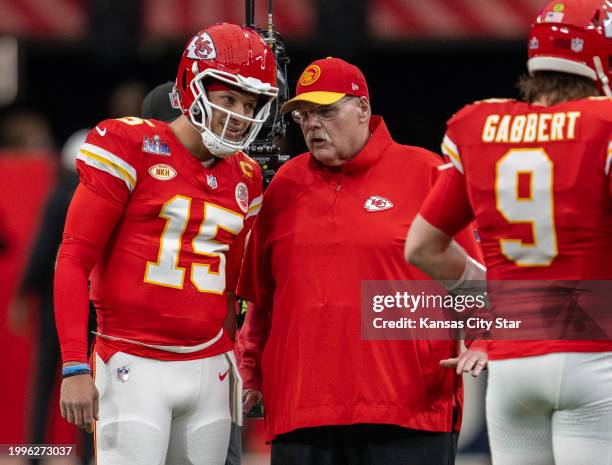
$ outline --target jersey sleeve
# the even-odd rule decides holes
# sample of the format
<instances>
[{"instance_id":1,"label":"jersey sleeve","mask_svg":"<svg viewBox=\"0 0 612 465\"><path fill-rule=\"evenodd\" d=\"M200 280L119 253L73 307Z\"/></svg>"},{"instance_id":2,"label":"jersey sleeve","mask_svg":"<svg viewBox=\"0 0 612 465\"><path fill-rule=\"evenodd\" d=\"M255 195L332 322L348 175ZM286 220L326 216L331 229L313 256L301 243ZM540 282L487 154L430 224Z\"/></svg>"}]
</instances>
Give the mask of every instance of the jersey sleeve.
<instances>
[{"instance_id":1,"label":"jersey sleeve","mask_svg":"<svg viewBox=\"0 0 612 465\"><path fill-rule=\"evenodd\" d=\"M254 223L247 245L238 284L237 294L249 302L245 322L240 333L239 344L242 349L242 356L240 366L240 372L244 382L244 388L261 390L261 356L268 338L271 322L272 297L274 293L275 286L266 241L268 236L270 216L267 212L269 208L266 203L267 193L260 210Z\"/></svg>"},{"instance_id":2,"label":"jersey sleeve","mask_svg":"<svg viewBox=\"0 0 612 465\"><path fill-rule=\"evenodd\" d=\"M97 262L116 224L123 212L123 208L115 203L99 195L83 184L79 184L69 207L61 245L58 252L54 280L54 296L55 318L63 362L76 361L85 362L87 358L87 322L89 307L88 277Z\"/></svg>"},{"instance_id":3,"label":"jersey sleeve","mask_svg":"<svg viewBox=\"0 0 612 465\"><path fill-rule=\"evenodd\" d=\"M238 340L238 345L241 349L241 358L239 368L240 373L243 380L243 387L246 389L262 390L261 364L261 360L264 348L268 339L271 325L271 320L269 311L255 304L249 303L247 307L245 322L240 332Z\"/></svg>"},{"instance_id":4,"label":"jersey sleeve","mask_svg":"<svg viewBox=\"0 0 612 465\"><path fill-rule=\"evenodd\" d=\"M274 185L273 181L263 197L263 202L256 217L246 249L238 284L238 295L247 301L255 303L261 306L270 306L274 289L274 283L269 256L269 251L267 245L267 233L270 229L270 225L274 215L269 214L272 207L266 200L272 197L269 194Z\"/></svg>"},{"instance_id":5,"label":"jersey sleeve","mask_svg":"<svg viewBox=\"0 0 612 465\"><path fill-rule=\"evenodd\" d=\"M247 212L245 218L246 226L248 226L248 230L250 230L257 215L261 209L263 198L263 176L261 168L257 162L247 157L248 162L241 161L241 169L246 173L251 172L252 176L251 189L252 193Z\"/></svg>"},{"instance_id":6,"label":"jersey sleeve","mask_svg":"<svg viewBox=\"0 0 612 465\"><path fill-rule=\"evenodd\" d=\"M483 102L476 102L465 106L453 115L447 122L447 129L441 144L441 150L446 160L452 163L455 168L461 173L464 174L463 162L458 142L463 131L458 128L478 110L482 103Z\"/></svg>"},{"instance_id":7,"label":"jersey sleeve","mask_svg":"<svg viewBox=\"0 0 612 465\"><path fill-rule=\"evenodd\" d=\"M428 195L423 204L419 213L424 219L437 228L443 231L450 236L454 236L460 231L468 226L474 219L474 215L471 207L469 201L466 188L465 177L456 168L450 168L445 170L436 182L432 190Z\"/></svg>"},{"instance_id":8,"label":"jersey sleeve","mask_svg":"<svg viewBox=\"0 0 612 465\"><path fill-rule=\"evenodd\" d=\"M77 169L82 183L101 196L120 204L124 204L136 186L138 179L138 168L141 158L141 151L135 150L136 146L131 140L137 130L135 126L131 126L119 120L105 120L92 129L81 147L77 156Z\"/></svg>"},{"instance_id":9,"label":"jersey sleeve","mask_svg":"<svg viewBox=\"0 0 612 465\"><path fill-rule=\"evenodd\" d=\"M599 97L590 97L585 104L588 108L595 118L595 123L592 123L592 126L596 127L599 134L605 134L603 159L605 160L604 167L604 171L605 175L608 179L608 190L612 198L612 97L597 96Z\"/></svg>"},{"instance_id":10,"label":"jersey sleeve","mask_svg":"<svg viewBox=\"0 0 612 465\"><path fill-rule=\"evenodd\" d=\"M448 134L446 134L441 145L442 152L447 160L451 162L456 169L462 174L464 174L463 164L462 163L460 153L458 147Z\"/></svg>"},{"instance_id":11,"label":"jersey sleeve","mask_svg":"<svg viewBox=\"0 0 612 465\"><path fill-rule=\"evenodd\" d=\"M245 174L248 173L252 174L249 190L251 194L247 211L245 216L243 229L231 248L227 255L227 284L226 289L230 292L235 292L245 250L244 249L255 219L261 208L263 197L263 180L261 170L257 162L249 159L248 168L245 165L246 161L240 161L241 169Z\"/></svg>"}]
</instances>

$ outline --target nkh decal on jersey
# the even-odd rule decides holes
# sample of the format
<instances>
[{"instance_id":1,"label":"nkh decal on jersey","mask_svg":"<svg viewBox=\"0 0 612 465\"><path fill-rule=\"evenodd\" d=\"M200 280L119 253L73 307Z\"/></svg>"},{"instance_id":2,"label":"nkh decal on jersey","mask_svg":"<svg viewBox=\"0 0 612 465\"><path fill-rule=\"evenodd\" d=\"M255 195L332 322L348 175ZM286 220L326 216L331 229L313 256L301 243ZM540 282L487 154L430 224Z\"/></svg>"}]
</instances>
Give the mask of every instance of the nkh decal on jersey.
<instances>
[{"instance_id":1,"label":"nkh decal on jersey","mask_svg":"<svg viewBox=\"0 0 612 465\"><path fill-rule=\"evenodd\" d=\"M383 211L391 208L395 205L386 198L379 196L370 196L365 202L364 209L370 212Z\"/></svg>"},{"instance_id":2,"label":"nkh decal on jersey","mask_svg":"<svg viewBox=\"0 0 612 465\"><path fill-rule=\"evenodd\" d=\"M164 164L157 164L150 167L148 171L151 176L158 180L162 181L166 181L172 179L177 176L177 172L171 166Z\"/></svg>"}]
</instances>

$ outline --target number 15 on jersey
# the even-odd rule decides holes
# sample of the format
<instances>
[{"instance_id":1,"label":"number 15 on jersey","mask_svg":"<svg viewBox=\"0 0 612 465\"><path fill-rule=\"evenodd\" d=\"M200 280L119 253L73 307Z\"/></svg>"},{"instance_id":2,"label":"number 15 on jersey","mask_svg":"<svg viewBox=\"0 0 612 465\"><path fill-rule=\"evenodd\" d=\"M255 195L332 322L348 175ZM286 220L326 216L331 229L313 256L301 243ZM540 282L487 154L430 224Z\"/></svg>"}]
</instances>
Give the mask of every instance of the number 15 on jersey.
<instances>
[{"instance_id":1,"label":"number 15 on jersey","mask_svg":"<svg viewBox=\"0 0 612 465\"><path fill-rule=\"evenodd\" d=\"M244 216L220 206L205 201L203 221L200 226L199 231L192 241L192 245L194 253L213 258L218 260L218 271L212 271L210 264L200 263L192 263L190 273L191 281L198 291L216 294L224 294L226 283L226 277L225 273L226 261L225 253L229 250L230 244L218 240L218 231L222 229L235 236L239 235L243 228L244 222ZM178 266L184 232L187 227L190 215L192 198L177 195L164 204L159 216L167 221L161 236L157 262L147 262L144 279L148 283L181 289L184 287L185 268Z\"/></svg>"}]
</instances>

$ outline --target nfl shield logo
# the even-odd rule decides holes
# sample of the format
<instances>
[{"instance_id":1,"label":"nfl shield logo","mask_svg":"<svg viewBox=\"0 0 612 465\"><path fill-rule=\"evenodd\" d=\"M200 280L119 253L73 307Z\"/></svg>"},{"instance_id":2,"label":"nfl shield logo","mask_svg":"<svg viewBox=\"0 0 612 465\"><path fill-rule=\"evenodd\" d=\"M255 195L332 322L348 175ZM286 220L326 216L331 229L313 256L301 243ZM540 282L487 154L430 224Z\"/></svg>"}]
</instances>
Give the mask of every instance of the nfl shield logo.
<instances>
[{"instance_id":1,"label":"nfl shield logo","mask_svg":"<svg viewBox=\"0 0 612 465\"><path fill-rule=\"evenodd\" d=\"M215 189L218 187L216 176L209 174L207 176L207 183L210 188L214 190Z\"/></svg>"},{"instance_id":2,"label":"nfl shield logo","mask_svg":"<svg viewBox=\"0 0 612 465\"><path fill-rule=\"evenodd\" d=\"M125 383L129 378L129 370L126 366L117 369L117 377L120 382Z\"/></svg>"},{"instance_id":3,"label":"nfl shield logo","mask_svg":"<svg viewBox=\"0 0 612 465\"><path fill-rule=\"evenodd\" d=\"M559 23L563 22L564 14L562 11L552 11L550 12L549 12L545 15L544 22L550 22Z\"/></svg>"},{"instance_id":4,"label":"nfl shield logo","mask_svg":"<svg viewBox=\"0 0 612 465\"><path fill-rule=\"evenodd\" d=\"M571 50L577 53L579 53L583 51L584 45L584 40L580 38L574 38L572 39L571 40Z\"/></svg>"}]
</instances>

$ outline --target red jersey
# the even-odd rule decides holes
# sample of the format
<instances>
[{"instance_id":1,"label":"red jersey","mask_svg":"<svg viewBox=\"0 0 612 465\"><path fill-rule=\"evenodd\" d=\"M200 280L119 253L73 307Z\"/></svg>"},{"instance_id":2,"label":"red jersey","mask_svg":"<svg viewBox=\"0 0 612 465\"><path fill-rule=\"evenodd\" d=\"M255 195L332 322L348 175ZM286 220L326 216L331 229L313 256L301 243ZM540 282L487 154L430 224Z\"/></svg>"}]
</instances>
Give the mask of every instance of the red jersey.
<instances>
[{"instance_id":1,"label":"red jersey","mask_svg":"<svg viewBox=\"0 0 612 465\"><path fill-rule=\"evenodd\" d=\"M442 148L455 167L446 173L424 205L421 214L432 224L451 235L476 218L489 280L612 280L612 185L610 179L610 165L612 158L612 98L590 98L546 107L510 100L490 100L468 105L450 119ZM496 341L489 346L489 357L493 359L565 351L589 351L612 350L612 342L552 341L511 343Z\"/></svg>"},{"instance_id":2,"label":"red jersey","mask_svg":"<svg viewBox=\"0 0 612 465\"><path fill-rule=\"evenodd\" d=\"M266 411L266 434L268 440L297 428L360 423L386 423L420 430L450 431L459 424L453 424L453 407L461 404L461 384L454 372L440 367L439 360L457 355L457 341L363 340L361 333L361 288L363 280L423 280L429 277L403 260L403 247L409 226L439 173L440 157L421 148L404 146L394 142L381 118L373 116L370 125L372 136L356 157L337 169L323 167L308 153L300 155L286 163L275 176L268 188L246 252L238 290L239 295L254 303L249 309L241 335L243 350L241 369L245 388L262 389ZM478 255L472 231L463 235L463 244L474 257Z\"/></svg>"},{"instance_id":3,"label":"red jersey","mask_svg":"<svg viewBox=\"0 0 612 465\"><path fill-rule=\"evenodd\" d=\"M105 336L161 346L196 346L218 336L227 312L226 292L234 292L243 250L244 237L261 205L262 195L262 178L258 164L242 153L206 164L199 161L182 145L165 122L135 118L103 121L90 132L78 155L77 165L82 185L123 208L123 212L104 248L91 276L90 296L97 310L98 332ZM233 345L228 337L224 335L206 349L189 353L172 353L132 343L99 337L96 344L96 351L105 359L118 350L141 356L166 360L189 359L211 356L230 350ZM64 359L75 349L63 344ZM87 218L89 222L104 221L104 218ZM71 311L59 308L59 312Z\"/></svg>"}]
</instances>

